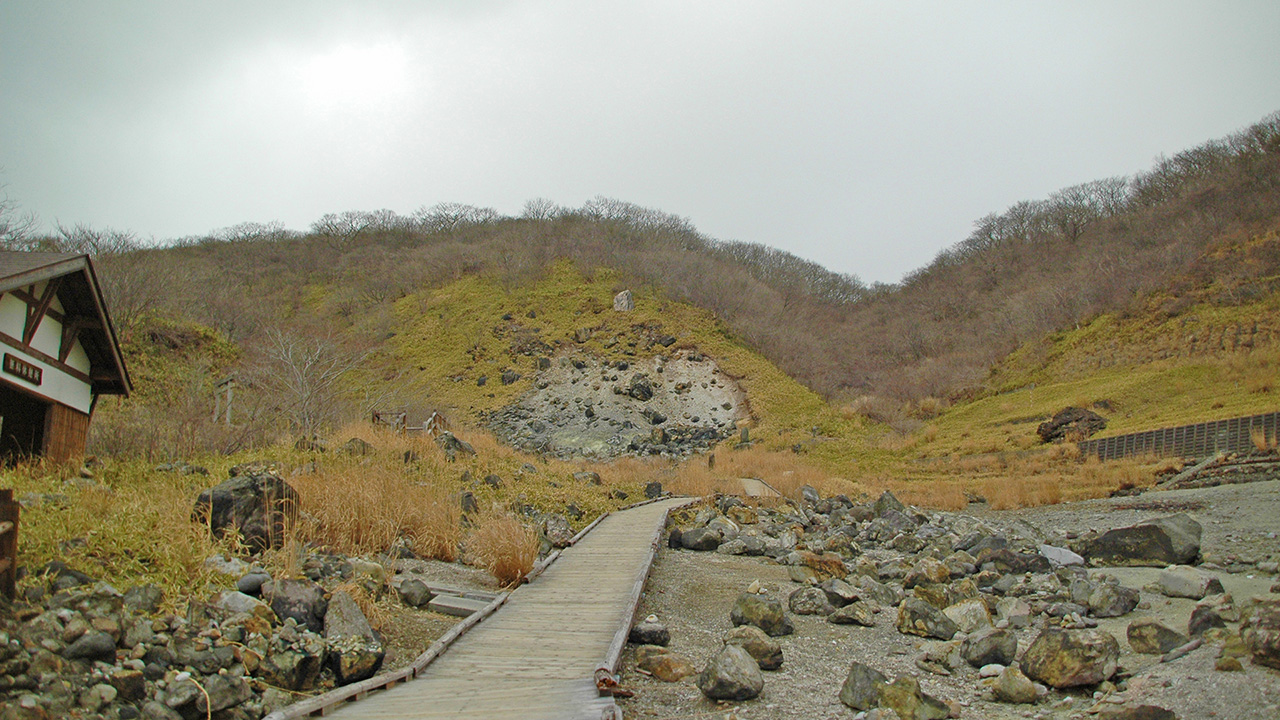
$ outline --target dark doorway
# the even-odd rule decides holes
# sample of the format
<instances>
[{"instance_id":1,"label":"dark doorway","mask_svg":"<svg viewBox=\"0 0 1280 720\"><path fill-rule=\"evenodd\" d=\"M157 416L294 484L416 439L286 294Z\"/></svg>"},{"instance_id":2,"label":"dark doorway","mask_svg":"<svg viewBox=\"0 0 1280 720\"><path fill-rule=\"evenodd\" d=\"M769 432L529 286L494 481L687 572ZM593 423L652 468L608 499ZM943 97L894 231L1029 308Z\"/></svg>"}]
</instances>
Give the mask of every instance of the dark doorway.
<instances>
[{"instance_id":1,"label":"dark doorway","mask_svg":"<svg viewBox=\"0 0 1280 720\"><path fill-rule=\"evenodd\" d=\"M21 458L41 454L43 449L44 433L48 403L19 390L4 382L0 382L0 462L11 464Z\"/></svg>"}]
</instances>

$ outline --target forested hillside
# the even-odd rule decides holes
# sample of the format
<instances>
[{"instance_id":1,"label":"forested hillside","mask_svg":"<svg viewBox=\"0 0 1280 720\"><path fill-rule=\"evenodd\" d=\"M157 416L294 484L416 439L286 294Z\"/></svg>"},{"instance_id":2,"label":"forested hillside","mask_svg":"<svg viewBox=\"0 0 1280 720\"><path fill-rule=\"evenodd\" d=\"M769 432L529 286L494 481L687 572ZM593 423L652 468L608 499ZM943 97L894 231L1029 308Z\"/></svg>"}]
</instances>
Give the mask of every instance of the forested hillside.
<instances>
[{"instance_id":1,"label":"forested hillside","mask_svg":"<svg viewBox=\"0 0 1280 720\"><path fill-rule=\"evenodd\" d=\"M164 241L153 247L126 231L75 226L44 235L11 204L3 208L0 238L8 248L85 251L94 254L114 317L144 384L139 396L164 404L164 424L189 414L174 438L204 426L214 382L238 372L262 388L262 405L243 409L257 422L303 428L338 420L395 394L391 376L367 372L397 332L396 302L414 293L480 274L507 290L537 282L557 261L568 260L586 277L606 267L616 288L642 289L710 311L734 336L819 394L891 423L959 399L1009 387L1010 372L992 380L991 368L1019 347L1055 331L1075 329L1102 315L1149 309L1175 316L1196 301L1222 306L1245 305L1277 291L1280 277L1280 113L1237 133L1176 154L1133 176L1102 179L1014 205L976 220L973 233L897 284L870 286L779 250L705 237L684 218L601 197L574 209L532 199L517 218L462 204L434 204L404 217L388 210L327 214L302 233L274 224L246 223L202 236ZM332 379L317 389L334 415L304 416L283 367L301 362ZM358 381L335 379L354 367L367 370ZM236 436L208 441L235 446Z\"/></svg>"}]
</instances>

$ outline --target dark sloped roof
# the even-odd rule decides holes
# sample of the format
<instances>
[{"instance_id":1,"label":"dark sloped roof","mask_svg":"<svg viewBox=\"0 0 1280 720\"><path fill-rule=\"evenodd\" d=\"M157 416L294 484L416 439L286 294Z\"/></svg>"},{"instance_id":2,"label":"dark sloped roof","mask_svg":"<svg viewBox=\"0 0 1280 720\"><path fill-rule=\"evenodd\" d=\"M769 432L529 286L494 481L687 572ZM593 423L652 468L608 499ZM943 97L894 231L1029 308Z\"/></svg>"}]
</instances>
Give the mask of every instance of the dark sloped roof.
<instances>
[{"instance_id":1,"label":"dark sloped roof","mask_svg":"<svg viewBox=\"0 0 1280 720\"><path fill-rule=\"evenodd\" d=\"M56 293L68 318L82 317L98 321L95 326L82 329L79 338L90 360L92 385L95 394L129 395L131 383L92 263L88 255L68 253L0 251L0 292L6 292L57 277L63 279Z\"/></svg>"}]
</instances>

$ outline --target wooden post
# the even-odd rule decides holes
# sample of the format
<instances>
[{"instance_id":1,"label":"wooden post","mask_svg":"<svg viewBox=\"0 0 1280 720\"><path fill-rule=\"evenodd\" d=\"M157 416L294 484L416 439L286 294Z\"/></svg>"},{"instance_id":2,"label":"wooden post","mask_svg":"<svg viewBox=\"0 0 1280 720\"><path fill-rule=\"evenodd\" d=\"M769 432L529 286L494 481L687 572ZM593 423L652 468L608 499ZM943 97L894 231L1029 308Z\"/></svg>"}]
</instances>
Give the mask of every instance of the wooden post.
<instances>
[{"instance_id":1,"label":"wooden post","mask_svg":"<svg viewBox=\"0 0 1280 720\"><path fill-rule=\"evenodd\" d=\"M0 489L0 593L12 600L16 595L17 543L19 519L19 504L13 499L13 489Z\"/></svg>"}]
</instances>

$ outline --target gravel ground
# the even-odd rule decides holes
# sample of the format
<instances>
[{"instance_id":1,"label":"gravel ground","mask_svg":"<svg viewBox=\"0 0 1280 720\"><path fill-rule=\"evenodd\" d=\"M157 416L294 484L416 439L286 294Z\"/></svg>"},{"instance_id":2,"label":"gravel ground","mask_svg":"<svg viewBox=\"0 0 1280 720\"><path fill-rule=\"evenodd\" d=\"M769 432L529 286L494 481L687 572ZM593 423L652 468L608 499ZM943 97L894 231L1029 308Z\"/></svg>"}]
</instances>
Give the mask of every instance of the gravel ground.
<instances>
[{"instance_id":1,"label":"gravel ground","mask_svg":"<svg viewBox=\"0 0 1280 720\"><path fill-rule=\"evenodd\" d=\"M393 590L378 606L386 614L380 630L386 651L382 671L394 670L408 665L463 618L405 606ZM485 571L455 563L415 559L395 561L397 574L391 583L397 588L403 578L415 577L430 585L448 587L461 590L475 590L498 593L497 581Z\"/></svg>"},{"instance_id":2,"label":"gravel ground","mask_svg":"<svg viewBox=\"0 0 1280 720\"><path fill-rule=\"evenodd\" d=\"M837 695L852 660L864 661L892 678L907 673L917 676L926 692L962 705L961 717L997 720L1020 718L1089 718L1097 703L1154 704L1175 710L1181 719L1222 718L1233 720L1280 720L1280 672L1244 662L1244 672L1221 672L1213 670L1220 648L1210 643L1176 661L1160 664L1156 656L1133 654L1124 638L1129 621L1155 615L1174 628L1185 628L1193 603L1143 591L1140 608L1126 617L1102 621L1100 626L1116 635L1122 648L1121 667L1132 675L1120 691L1095 697L1091 690L1053 691L1036 706L1013 706L986 701L976 670L965 666L948 677L926 673L913 664L923 640L899 633L894 627L896 612L892 607L879 614L876 628L833 625L815 616L793 616L796 634L780 638L786 660L780 670L765 673L765 687L759 698L739 703L716 703L703 697L691 677L680 683L664 683L636 672L631 648L626 652L620 669L624 685L636 691L635 698L620 701L626 718L852 718L856 713L838 702ZM1070 534L1113 528L1176 511L1186 511L1203 525L1202 547L1206 559L1227 569L1216 573L1241 606L1254 596L1276 598L1268 591L1277 578L1258 572L1251 563L1280 558L1280 482L1261 482L1204 489L1148 493L1138 496L997 513L975 505L971 514L1024 535L1062 542ZM699 667L721 647L720 638L730 628L729 611L739 593L757 578L776 596L785 598L797 585L789 581L785 568L765 559L665 549L659 552L637 616L655 614L671 629L671 649L687 656ZM1130 587L1141 588L1153 579L1157 570L1149 568L1108 569ZM1039 631L1030 628L1019 632L1020 649L1025 649Z\"/></svg>"}]
</instances>

